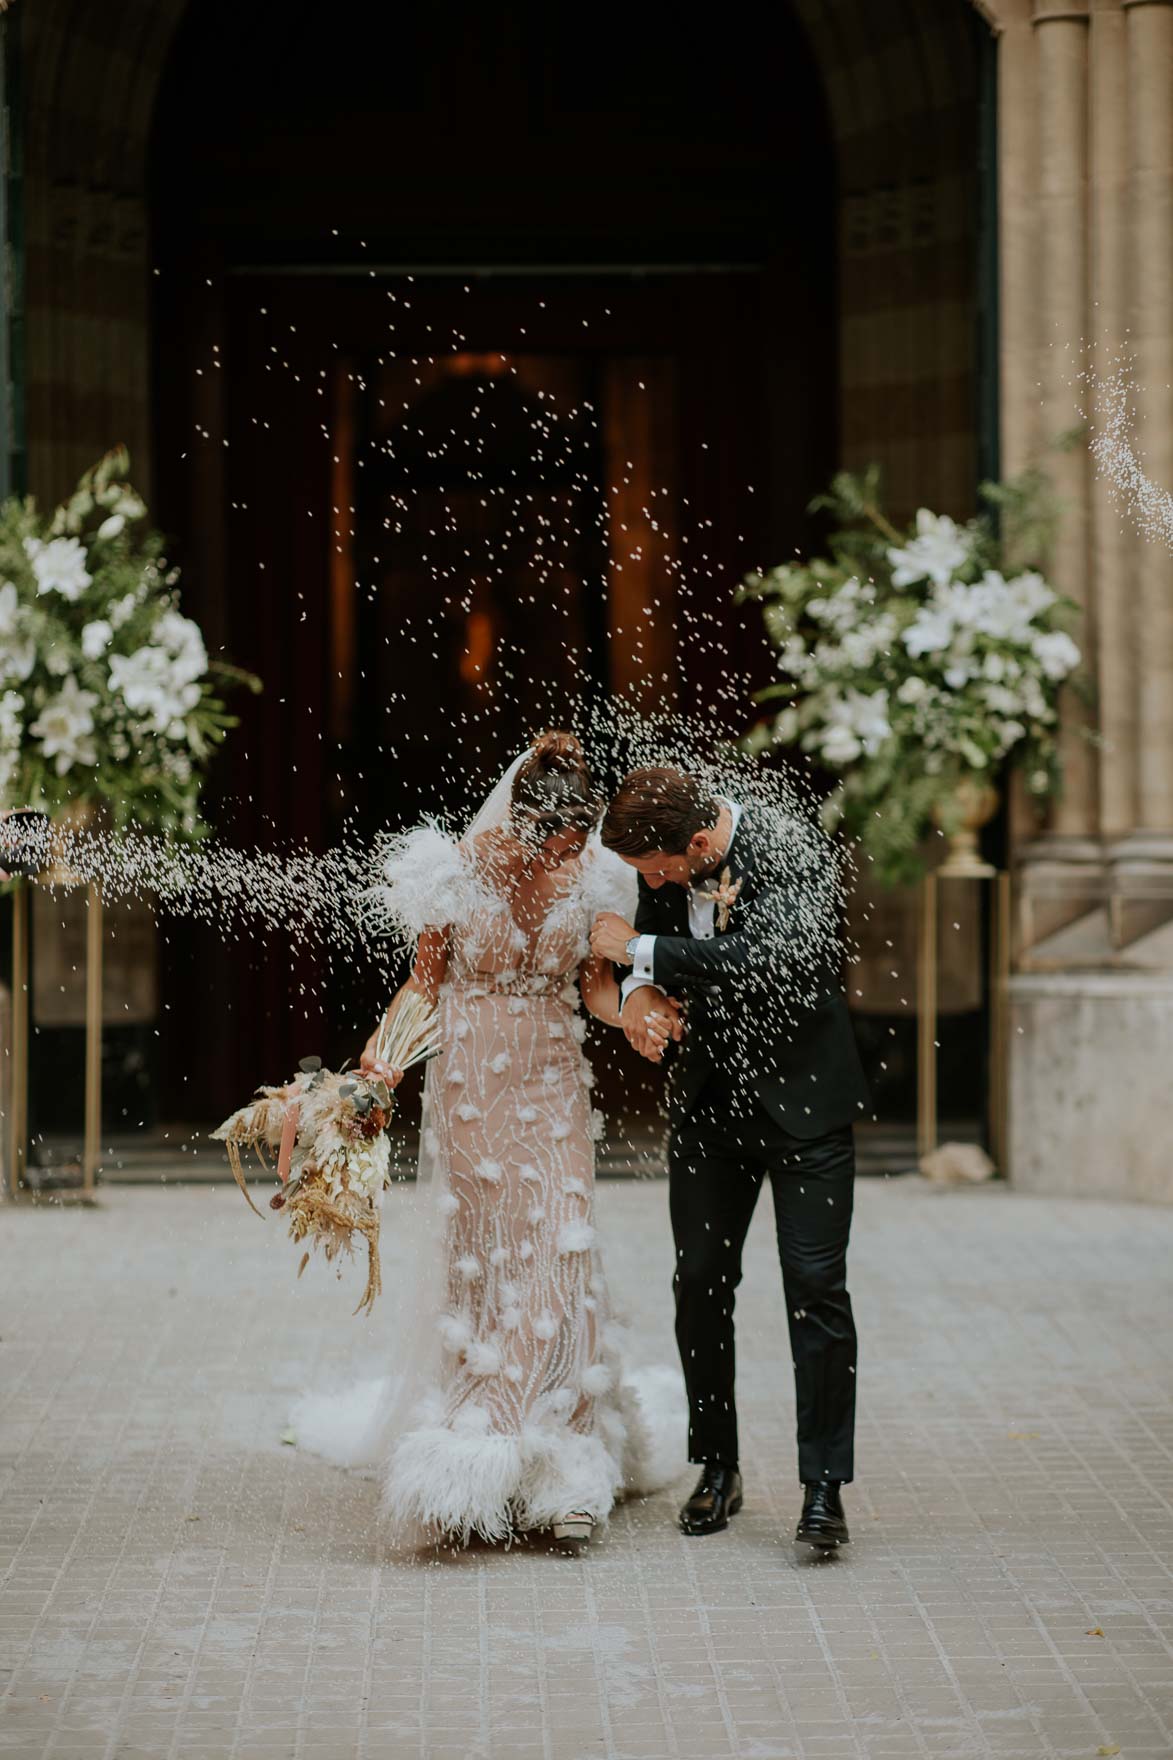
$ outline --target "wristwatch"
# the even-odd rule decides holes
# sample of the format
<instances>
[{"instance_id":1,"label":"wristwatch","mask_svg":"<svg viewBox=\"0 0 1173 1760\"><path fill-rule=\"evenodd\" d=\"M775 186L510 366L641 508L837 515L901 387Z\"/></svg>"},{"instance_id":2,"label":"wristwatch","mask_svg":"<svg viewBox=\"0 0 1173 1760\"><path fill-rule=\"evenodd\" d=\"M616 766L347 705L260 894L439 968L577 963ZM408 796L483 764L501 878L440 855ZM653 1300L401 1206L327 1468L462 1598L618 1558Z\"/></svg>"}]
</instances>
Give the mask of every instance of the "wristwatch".
<instances>
[{"instance_id":1,"label":"wristwatch","mask_svg":"<svg viewBox=\"0 0 1173 1760\"><path fill-rule=\"evenodd\" d=\"M625 945L626 964L633 967L637 956L639 942L641 938L638 934L628 939Z\"/></svg>"}]
</instances>

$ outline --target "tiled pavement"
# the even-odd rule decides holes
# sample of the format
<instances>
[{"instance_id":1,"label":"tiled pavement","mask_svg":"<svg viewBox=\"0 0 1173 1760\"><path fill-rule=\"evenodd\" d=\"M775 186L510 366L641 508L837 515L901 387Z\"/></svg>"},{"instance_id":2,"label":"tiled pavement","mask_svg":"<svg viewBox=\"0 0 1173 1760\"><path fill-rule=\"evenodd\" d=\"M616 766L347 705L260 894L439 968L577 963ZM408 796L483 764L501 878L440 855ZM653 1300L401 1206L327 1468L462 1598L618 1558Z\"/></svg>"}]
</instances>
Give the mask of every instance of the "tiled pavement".
<instances>
[{"instance_id":1,"label":"tiled pavement","mask_svg":"<svg viewBox=\"0 0 1173 1760\"><path fill-rule=\"evenodd\" d=\"M859 1477L849 1496L856 1541L842 1557L813 1565L787 1542L796 1507L784 1322L764 1206L758 1214L739 1311L748 1504L727 1535L687 1543L673 1529L674 1492L622 1510L586 1561L565 1560L534 1545L392 1564L371 1555L372 1481L331 1469L279 1441L290 1393L349 1361L363 1327L329 1274L294 1283L284 1234L249 1213L233 1187L109 1188L95 1211L25 1206L0 1212L0 1755L59 1760L200 1760L427 1756L429 1760L659 1760L955 1760L1173 1757L1173 1211L1033 1199L997 1187L944 1192L907 1180L861 1182L851 1267L862 1341ZM616 1181L600 1192L611 1280L657 1361L670 1359L669 1253L663 1184Z\"/></svg>"}]
</instances>

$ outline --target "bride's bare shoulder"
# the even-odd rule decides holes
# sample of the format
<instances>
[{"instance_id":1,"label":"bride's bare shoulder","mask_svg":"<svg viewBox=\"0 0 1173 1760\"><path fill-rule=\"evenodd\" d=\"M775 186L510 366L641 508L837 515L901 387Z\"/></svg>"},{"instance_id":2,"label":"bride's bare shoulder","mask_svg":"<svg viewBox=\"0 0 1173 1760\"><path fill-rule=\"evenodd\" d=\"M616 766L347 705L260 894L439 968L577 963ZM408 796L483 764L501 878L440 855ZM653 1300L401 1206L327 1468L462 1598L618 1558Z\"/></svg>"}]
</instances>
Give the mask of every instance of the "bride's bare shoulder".
<instances>
[{"instance_id":1,"label":"bride's bare shoulder","mask_svg":"<svg viewBox=\"0 0 1173 1760\"><path fill-rule=\"evenodd\" d=\"M505 847L500 832L495 828L491 827L467 836L458 846L465 860L481 879L491 882L495 877L499 878L507 864Z\"/></svg>"}]
</instances>

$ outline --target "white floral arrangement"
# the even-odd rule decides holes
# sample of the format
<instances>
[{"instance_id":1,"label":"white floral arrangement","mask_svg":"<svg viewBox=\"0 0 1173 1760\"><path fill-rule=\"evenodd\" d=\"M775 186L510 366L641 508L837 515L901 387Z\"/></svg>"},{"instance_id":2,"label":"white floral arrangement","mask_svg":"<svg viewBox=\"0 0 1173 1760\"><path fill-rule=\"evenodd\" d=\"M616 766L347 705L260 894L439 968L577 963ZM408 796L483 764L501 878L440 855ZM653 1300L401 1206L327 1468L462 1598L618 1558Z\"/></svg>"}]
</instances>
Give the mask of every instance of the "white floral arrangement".
<instances>
[{"instance_id":1,"label":"white floral arrangement","mask_svg":"<svg viewBox=\"0 0 1173 1760\"><path fill-rule=\"evenodd\" d=\"M883 880L897 882L916 875L918 846L934 822L949 831L966 781L996 783L1007 764L1022 765L1030 793L1043 800L1059 787L1057 693L1081 661L1069 627L1077 607L1059 596L1034 564L1044 552L1054 520L1045 479L1036 473L982 490L990 511L965 524L923 508L903 533L880 510L875 469L858 478L841 473L831 492L813 505L831 509L841 524L830 540L830 557L749 575L740 597L762 600L767 631L777 647L780 681L757 694L758 702L784 701L749 737L754 750L795 745L839 780L825 803L825 821L857 837Z\"/></svg>"},{"instance_id":2,"label":"white floral arrangement","mask_svg":"<svg viewBox=\"0 0 1173 1760\"><path fill-rule=\"evenodd\" d=\"M260 685L250 674L209 659L200 627L179 610L178 573L165 562L162 538L148 526L146 505L127 481L128 456L116 449L81 479L77 491L45 519L32 498L11 498L0 509L0 807L35 806L50 811L79 801L103 805L112 819L184 836L199 834L199 795L210 754L234 723L217 691L218 681Z\"/></svg>"}]
</instances>

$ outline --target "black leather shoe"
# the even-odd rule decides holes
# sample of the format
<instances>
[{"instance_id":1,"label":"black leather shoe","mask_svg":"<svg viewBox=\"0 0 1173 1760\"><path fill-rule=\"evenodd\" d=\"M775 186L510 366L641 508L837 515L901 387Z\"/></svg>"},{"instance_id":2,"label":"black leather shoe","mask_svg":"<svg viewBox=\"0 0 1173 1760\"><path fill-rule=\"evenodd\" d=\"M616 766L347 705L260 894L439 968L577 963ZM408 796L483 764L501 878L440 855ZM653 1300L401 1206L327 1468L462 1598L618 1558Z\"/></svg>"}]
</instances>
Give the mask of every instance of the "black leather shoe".
<instances>
[{"instance_id":1,"label":"black leather shoe","mask_svg":"<svg viewBox=\"0 0 1173 1760\"><path fill-rule=\"evenodd\" d=\"M808 1544L819 1548L830 1549L849 1542L850 1538L840 1495L840 1482L828 1480L804 1483L804 1505L795 1536L796 1542Z\"/></svg>"},{"instance_id":2,"label":"black leather shoe","mask_svg":"<svg viewBox=\"0 0 1173 1760\"><path fill-rule=\"evenodd\" d=\"M737 1470L718 1463L705 1463L693 1493L680 1511L679 1524L681 1531L687 1536L703 1536L723 1530L728 1526L728 1520L741 1509L743 1500L741 1475Z\"/></svg>"}]
</instances>

